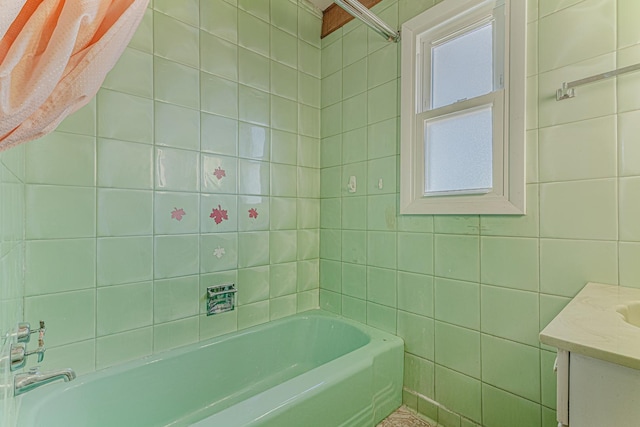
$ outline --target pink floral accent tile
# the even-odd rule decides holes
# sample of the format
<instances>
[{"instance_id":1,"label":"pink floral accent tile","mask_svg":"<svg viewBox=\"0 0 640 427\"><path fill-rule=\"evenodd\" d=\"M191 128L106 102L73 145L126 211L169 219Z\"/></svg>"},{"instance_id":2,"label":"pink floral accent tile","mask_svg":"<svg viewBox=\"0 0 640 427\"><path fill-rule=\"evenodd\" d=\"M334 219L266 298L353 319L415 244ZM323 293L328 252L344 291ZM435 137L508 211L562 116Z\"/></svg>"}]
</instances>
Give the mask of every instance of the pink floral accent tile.
<instances>
[{"instance_id":1,"label":"pink floral accent tile","mask_svg":"<svg viewBox=\"0 0 640 427\"><path fill-rule=\"evenodd\" d=\"M249 216L249 218L256 219L257 219L258 215L258 211L254 208L252 208L248 210Z\"/></svg>"},{"instance_id":2,"label":"pink floral accent tile","mask_svg":"<svg viewBox=\"0 0 640 427\"><path fill-rule=\"evenodd\" d=\"M220 167L218 167L213 173L219 181L220 180L226 176L226 172Z\"/></svg>"},{"instance_id":3,"label":"pink floral accent tile","mask_svg":"<svg viewBox=\"0 0 640 427\"><path fill-rule=\"evenodd\" d=\"M210 218L214 219L217 225L218 224L225 220L228 220L228 215L227 210L222 209L220 204L218 207L212 209L212 213L210 214Z\"/></svg>"},{"instance_id":4,"label":"pink floral accent tile","mask_svg":"<svg viewBox=\"0 0 640 427\"><path fill-rule=\"evenodd\" d=\"M186 215L185 210L184 212L183 208L178 209L174 207L174 209L171 213L171 217L172 219L176 219L177 221L181 221L184 215Z\"/></svg>"}]
</instances>

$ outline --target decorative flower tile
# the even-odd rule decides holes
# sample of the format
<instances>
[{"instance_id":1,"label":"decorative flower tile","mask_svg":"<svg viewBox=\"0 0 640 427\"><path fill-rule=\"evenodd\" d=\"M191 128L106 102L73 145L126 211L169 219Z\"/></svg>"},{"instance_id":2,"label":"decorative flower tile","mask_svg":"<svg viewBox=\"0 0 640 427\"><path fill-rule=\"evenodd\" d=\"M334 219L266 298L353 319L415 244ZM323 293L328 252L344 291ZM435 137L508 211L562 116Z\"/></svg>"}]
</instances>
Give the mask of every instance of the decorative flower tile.
<instances>
[{"instance_id":1,"label":"decorative flower tile","mask_svg":"<svg viewBox=\"0 0 640 427\"><path fill-rule=\"evenodd\" d=\"M258 213L257 209L253 208L252 208L248 210L249 216L250 217L248 218L257 219L258 215Z\"/></svg>"},{"instance_id":2,"label":"decorative flower tile","mask_svg":"<svg viewBox=\"0 0 640 427\"><path fill-rule=\"evenodd\" d=\"M178 209L174 207L174 209L171 213L171 217L172 219L176 219L177 221L181 221L182 219L186 214L183 208Z\"/></svg>"},{"instance_id":3,"label":"decorative flower tile","mask_svg":"<svg viewBox=\"0 0 640 427\"><path fill-rule=\"evenodd\" d=\"M225 220L229 220L227 210L222 209L220 204L218 207L212 209L212 213L209 216L217 223L215 224L219 224Z\"/></svg>"},{"instance_id":4,"label":"decorative flower tile","mask_svg":"<svg viewBox=\"0 0 640 427\"><path fill-rule=\"evenodd\" d=\"M213 255L219 259L223 257L226 253L225 249L219 246L215 249L214 250Z\"/></svg>"},{"instance_id":5,"label":"decorative flower tile","mask_svg":"<svg viewBox=\"0 0 640 427\"><path fill-rule=\"evenodd\" d=\"M226 176L226 173L224 169L223 169L219 166L213 173L214 176L219 180Z\"/></svg>"}]
</instances>

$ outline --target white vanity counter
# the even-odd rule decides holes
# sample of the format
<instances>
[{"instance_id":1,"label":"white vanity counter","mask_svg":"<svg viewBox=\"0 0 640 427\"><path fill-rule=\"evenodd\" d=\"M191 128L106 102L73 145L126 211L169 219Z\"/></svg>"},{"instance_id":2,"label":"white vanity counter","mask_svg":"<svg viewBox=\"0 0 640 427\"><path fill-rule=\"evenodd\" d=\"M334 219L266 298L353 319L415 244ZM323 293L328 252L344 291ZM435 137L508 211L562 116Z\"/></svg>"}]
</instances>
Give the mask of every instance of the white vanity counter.
<instances>
[{"instance_id":1,"label":"white vanity counter","mask_svg":"<svg viewBox=\"0 0 640 427\"><path fill-rule=\"evenodd\" d=\"M621 427L638 427L640 417L640 289L593 283L588 283L540 334L540 342L558 348L557 367L557 416L560 426L583 427L600 427L606 425Z\"/></svg>"},{"instance_id":2,"label":"white vanity counter","mask_svg":"<svg viewBox=\"0 0 640 427\"><path fill-rule=\"evenodd\" d=\"M623 306L630 306L631 310L628 316L632 322L635 308L640 314L640 289L594 283L588 283L558 315L540 334L540 342L558 348L631 368L640 369L640 327L627 323L623 315L616 310Z\"/></svg>"}]
</instances>

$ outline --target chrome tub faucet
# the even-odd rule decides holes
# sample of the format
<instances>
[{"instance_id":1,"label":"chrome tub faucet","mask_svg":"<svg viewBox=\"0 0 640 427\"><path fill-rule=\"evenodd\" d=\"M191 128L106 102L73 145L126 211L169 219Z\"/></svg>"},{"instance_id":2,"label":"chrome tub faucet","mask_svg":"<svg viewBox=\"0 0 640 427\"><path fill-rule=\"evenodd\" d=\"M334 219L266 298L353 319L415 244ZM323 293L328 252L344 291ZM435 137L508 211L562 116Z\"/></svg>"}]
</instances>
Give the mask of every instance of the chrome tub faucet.
<instances>
[{"instance_id":1,"label":"chrome tub faucet","mask_svg":"<svg viewBox=\"0 0 640 427\"><path fill-rule=\"evenodd\" d=\"M15 332L7 333L5 337L5 341L10 338L15 341L10 347L10 355L0 358L0 364L6 363L8 358L9 367L10 371L15 371L24 367L26 363L26 358L31 355L36 355L38 363L43 361L46 349L44 345L44 337L46 330L44 321L40 321L38 329L33 330L28 322L19 323ZM71 369L63 369L47 372L41 372L38 367L33 367L28 372L15 375L14 380L14 397L41 386L60 379L66 382L70 381L76 378L76 373ZM27 351L26 344L30 341L31 335L38 333L38 346L35 350Z\"/></svg>"},{"instance_id":2,"label":"chrome tub faucet","mask_svg":"<svg viewBox=\"0 0 640 427\"><path fill-rule=\"evenodd\" d=\"M14 397L38 387L60 379L64 380L66 382L70 381L76 378L76 373L70 368L41 373L38 367L34 367L29 370L29 372L16 375L14 381Z\"/></svg>"}]
</instances>

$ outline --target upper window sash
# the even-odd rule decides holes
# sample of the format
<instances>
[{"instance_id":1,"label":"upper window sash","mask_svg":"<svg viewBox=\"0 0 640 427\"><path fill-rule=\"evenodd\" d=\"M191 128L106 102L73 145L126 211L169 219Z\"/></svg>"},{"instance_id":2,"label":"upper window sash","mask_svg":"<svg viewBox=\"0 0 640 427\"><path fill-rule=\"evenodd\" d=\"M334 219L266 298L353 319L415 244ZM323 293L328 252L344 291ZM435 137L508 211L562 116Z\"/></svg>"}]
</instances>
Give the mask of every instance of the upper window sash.
<instances>
[{"instance_id":1,"label":"upper window sash","mask_svg":"<svg viewBox=\"0 0 640 427\"><path fill-rule=\"evenodd\" d=\"M492 38L493 42L493 90L499 90L504 87L505 79L505 47L504 43L505 31L505 9L504 0L487 0L466 10L454 18L448 19L443 22L439 22L425 28L417 37L419 41L416 45L416 103L416 114L433 108L432 99L433 49L447 42L470 33L486 25L491 25L493 30Z\"/></svg>"}]
</instances>

